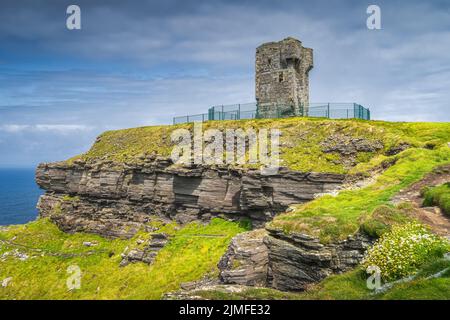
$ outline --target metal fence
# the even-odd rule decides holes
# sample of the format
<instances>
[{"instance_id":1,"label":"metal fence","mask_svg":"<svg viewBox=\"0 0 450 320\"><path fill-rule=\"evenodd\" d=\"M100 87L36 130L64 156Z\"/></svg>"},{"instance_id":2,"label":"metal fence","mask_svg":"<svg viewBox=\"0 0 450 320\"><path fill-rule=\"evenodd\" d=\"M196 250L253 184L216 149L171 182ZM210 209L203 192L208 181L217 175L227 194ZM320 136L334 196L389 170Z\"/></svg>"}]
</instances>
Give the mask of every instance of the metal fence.
<instances>
[{"instance_id":1,"label":"metal fence","mask_svg":"<svg viewBox=\"0 0 450 320\"><path fill-rule=\"evenodd\" d=\"M299 116L312 117L321 117L333 119L359 119L370 120L370 110L356 103L312 103L305 107L301 107L299 113L290 112L286 113L287 106L273 106L270 114L264 114L258 113L258 108L256 103L246 103L248 104L225 105L211 107L207 113L183 116L173 118L173 124L210 121L211 120L231 120L252 119L275 118L282 118Z\"/></svg>"}]
</instances>

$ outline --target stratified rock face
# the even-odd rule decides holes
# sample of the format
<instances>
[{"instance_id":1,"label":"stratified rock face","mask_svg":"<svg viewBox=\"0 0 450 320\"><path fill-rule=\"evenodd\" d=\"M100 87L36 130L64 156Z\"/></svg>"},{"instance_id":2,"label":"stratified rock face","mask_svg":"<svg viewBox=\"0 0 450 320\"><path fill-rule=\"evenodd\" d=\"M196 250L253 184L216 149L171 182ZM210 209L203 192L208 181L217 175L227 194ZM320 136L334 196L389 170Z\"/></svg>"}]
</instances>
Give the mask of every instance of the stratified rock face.
<instances>
[{"instance_id":1,"label":"stratified rock face","mask_svg":"<svg viewBox=\"0 0 450 320\"><path fill-rule=\"evenodd\" d=\"M266 286L268 275L268 250L262 239L268 234L264 229L258 229L253 231L242 233L233 238L231 243L228 248L227 252L222 257L218 265L220 272L220 279L222 283L229 284L236 284L250 286Z\"/></svg>"},{"instance_id":2,"label":"stratified rock face","mask_svg":"<svg viewBox=\"0 0 450 320\"><path fill-rule=\"evenodd\" d=\"M288 235L279 230L267 228L269 235L264 239L264 243L267 245L269 258L269 272L271 276L271 281L268 285L276 289L284 291L298 291L305 290L308 285L319 282L328 276L335 273L340 273L351 269L358 265L361 261L367 248L372 244L371 240L365 236L358 234L343 241L327 245L321 244L318 239L302 234L293 233Z\"/></svg>"},{"instance_id":3,"label":"stratified rock face","mask_svg":"<svg viewBox=\"0 0 450 320\"><path fill-rule=\"evenodd\" d=\"M168 243L169 239L167 234L161 233L152 233L150 240L146 243L142 239L142 243L144 244L143 248L136 248L129 250L125 250L126 252L122 253L122 260L119 266L125 266L131 263L141 262L149 264L153 263L154 259L155 259L158 252Z\"/></svg>"},{"instance_id":4,"label":"stratified rock face","mask_svg":"<svg viewBox=\"0 0 450 320\"><path fill-rule=\"evenodd\" d=\"M353 167L358 164L357 156L361 152L367 152L367 153L380 151L384 146L382 142L378 140L371 140L360 137L358 138L349 136L342 134L334 134L325 139L321 144L321 148L324 153L337 153L340 155L340 159L333 162L338 164L342 164L345 168L349 169Z\"/></svg>"},{"instance_id":5,"label":"stratified rock face","mask_svg":"<svg viewBox=\"0 0 450 320\"><path fill-rule=\"evenodd\" d=\"M176 220L181 223L185 223L196 220L207 220L213 216L219 215L226 218L237 219L245 217L252 219L255 225L260 225L292 204L312 200L316 194L333 191L344 181L345 175L333 174L301 173L283 169L276 175L263 177L258 170L241 170L225 168L211 168L205 167L175 168L169 159L151 158L138 165L117 164L110 162L86 163L79 161L72 164L60 163L42 164L37 168L36 179L39 186L48 191L39 201L38 208L42 217L50 217L62 230L71 232L80 231L90 232L113 237L130 237L152 216Z\"/></svg>"}]
</instances>

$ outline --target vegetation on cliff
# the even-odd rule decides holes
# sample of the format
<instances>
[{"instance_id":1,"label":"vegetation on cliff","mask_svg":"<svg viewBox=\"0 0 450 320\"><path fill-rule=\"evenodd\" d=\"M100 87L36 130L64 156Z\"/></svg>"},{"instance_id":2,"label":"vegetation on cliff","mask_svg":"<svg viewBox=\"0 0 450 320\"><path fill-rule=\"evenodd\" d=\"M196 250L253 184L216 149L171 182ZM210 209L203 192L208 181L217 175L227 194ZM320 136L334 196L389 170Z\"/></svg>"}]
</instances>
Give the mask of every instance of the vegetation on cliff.
<instances>
[{"instance_id":1,"label":"vegetation on cliff","mask_svg":"<svg viewBox=\"0 0 450 320\"><path fill-rule=\"evenodd\" d=\"M358 231L363 224L362 232L367 230L368 221L374 214L379 206L386 206L393 207L390 200L396 193L421 179L435 168L441 165L450 163L450 148L442 142L432 150L424 148L411 148L389 158L393 165L379 175L375 182L361 189L342 191L337 196L327 195L303 205L294 206L295 209L291 212L279 215L270 223L273 227L282 229L286 232L302 232L319 237L321 241L325 243L337 240L342 240ZM448 136L445 140L450 140L450 130Z\"/></svg>"},{"instance_id":2,"label":"vegetation on cliff","mask_svg":"<svg viewBox=\"0 0 450 320\"><path fill-rule=\"evenodd\" d=\"M364 270L359 268L341 275L337 275L331 276L308 291L304 293L302 298L307 299L320 299L345 300L350 299L354 300L367 299L391 299L395 300L426 299L441 299L445 300L450 299L450 292L448 289L450 286L450 261L442 258L435 258L429 260L426 264L422 265L416 276L413 280L395 284L389 289L383 292L377 293L367 288L367 280L368 276ZM445 271L438 277L433 276L442 271Z\"/></svg>"},{"instance_id":3,"label":"vegetation on cliff","mask_svg":"<svg viewBox=\"0 0 450 320\"><path fill-rule=\"evenodd\" d=\"M450 149L447 144L450 139L450 123L397 123L377 121L315 119L301 118L288 118L229 121L211 121L203 124L204 129L263 128L276 128L281 130L281 164L292 169L307 172L327 172L357 174L369 177L375 172L384 171L373 184L361 189L340 192L338 196L325 196L304 205L295 206L295 210L279 216L273 221L272 226L288 232L302 232L319 237L323 243L344 239L361 228L368 232L378 232L370 228L377 224L375 210L380 206L392 206L389 202L390 198L402 189L419 180L437 166L450 162ZM81 159L85 161L94 161L102 159L120 162L138 162L149 154L169 156L172 146L170 136L172 131L179 128L192 129L192 123L174 126L146 127L106 132L100 136L88 152L70 160Z\"/></svg>"},{"instance_id":4,"label":"vegetation on cliff","mask_svg":"<svg viewBox=\"0 0 450 320\"><path fill-rule=\"evenodd\" d=\"M426 299L439 299L446 300L450 299L450 256L443 257L441 253L450 250L449 243L431 234L421 226L416 224L406 224L386 233L374 251L389 251L387 256L368 253L372 263L381 264L377 259L385 260L390 257L393 261L388 261L389 266L405 265L407 273L389 273L393 277L381 279L379 290L369 289L368 281L372 283L366 271L365 266L361 266L351 271L342 274L330 276L321 282L311 286L305 292L283 292L268 288L260 288L240 287L233 289L219 286L191 291L190 295L208 299L259 299L308 300L374 300L393 299L397 300ZM425 241L415 245L405 251L409 243L405 243L404 247L399 246L400 254L396 254L398 242L398 236L409 238L414 237L418 231L422 235L427 234L440 245L429 247ZM393 247L385 244L393 239L395 243ZM393 269L387 269L393 271L398 271L397 267ZM433 247L439 250L433 252ZM401 278L407 275L411 278ZM387 285L388 281L394 281Z\"/></svg>"},{"instance_id":5,"label":"vegetation on cliff","mask_svg":"<svg viewBox=\"0 0 450 320\"><path fill-rule=\"evenodd\" d=\"M431 188L427 188L422 191L424 198L423 206L437 206L441 208L444 213L450 216L450 181L448 183L438 186Z\"/></svg>"},{"instance_id":6,"label":"vegetation on cliff","mask_svg":"<svg viewBox=\"0 0 450 320\"><path fill-rule=\"evenodd\" d=\"M256 300L450 300L450 294L450 261L442 258L433 258L421 267L413 280L394 284L391 288L378 293L373 290L368 289L367 283L368 275L361 267L343 274L333 275L321 282L311 287L306 292L283 292L268 288L254 288L246 287L233 290L227 290L227 288L215 287L208 290L195 290L190 294L204 299L219 300L223 299L232 300L239 300L243 299ZM434 276L442 271L438 278Z\"/></svg>"},{"instance_id":7,"label":"vegetation on cliff","mask_svg":"<svg viewBox=\"0 0 450 320\"><path fill-rule=\"evenodd\" d=\"M424 226L416 222L411 222L404 225L394 225L391 231L384 234L381 237L367 252L363 264L364 267L377 266L380 270L382 279L386 281L393 281L403 277L410 276L417 272L419 268L427 262L436 258L440 258L446 253L450 251L450 243L446 240L432 233Z\"/></svg>"},{"instance_id":8,"label":"vegetation on cliff","mask_svg":"<svg viewBox=\"0 0 450 320\"><path fill-rule=\"evenodd\" d=\"M407 203L394 204L390 202L394 195L418 181L438 167L450 163L450 123L393 123L374 121L289 118L283 119L229 121L212 121L203 124L205 129L256 128L276 128L281 130L281 153L282 165L297 171L353 174L372 179L365 187L345 190L336 195L326 195L305 204L292 206L292 210L276 217L269 225L286 233L304 233L317 237L324 243L342 240L359 231L376 238L381 237L380 244L403 226L408 226L413 219L409 213L411 209ZM9 279L4 287L0 287L0 299L159 299L166 292L178 290L181 283L197 280L207 274L216 274L217 263L225 251L232 237L248 228L242 225L214 218L208 226L192 223L182 227L170 223L159 231L172 235L169 243L159 251L154 264L134 263L120 268L121 255L126 249L138 246L139 240L149 235L140 232L130 240L109 240L90 234L67 234L60 231L45 218L26 225L10 227L0 231L0 280ZM385 293L375 294L367 289L365 271L360 268L344 274L331 277L305 293L284 293L269 289L249 289L233 294L218 291L198 293L207 298L347 299L422 298L438 298L449 299L450 271L437 278L428 277L450 266L450 262L429 254L408 270L419 271L417 278L410 282L396 285ZM121 163L138 163L150 155L169 156L172 149L171 132L179 128L193 129L191 124L147 127L106 132L100 136L89 151L68 161L81 160L89 162L108 160ZM424 190L426 204L438 205L446 212L448 197L448 185ZM72 265L78 265L82 272L81 289L69 291L66 286L67 268ZM77 198L67 196L66 202ZM406 275L400 272L392 277ZM86 242L96 244L87 247Z\"/></svg>"},{"instance_id":9,"label":"vegetation on cliff","mask_svg":"<svg viewBox=\"0 0 450 320\"><path fill-rule=\"evenodd\" d=\"M248 230L246 226L214 218L209 225L192 223L180 228L175 225L166 225L161 231L172 234L172 239L159 253L154 263L150 266L141 262L119 267L122 252L127 248L135 247L141 238L147 236L141 232L129 240L110 240L94 235L80 233L70 234L62 232L45 218L20 226L11 226L5 231L0 231L0 281L10 278L5 288L0 285L0 299L160 299L165 292L178 290L181 283L196 280L209 273L217 273L217 263L226 250L230 239L238 233ZM69 266L78 266L81 271L81 289L68 290L66 283L71 274L67 272ZM90 246L83 245L86 243L95 244Z\"/></svg>"},{"instance_id":10,"label":"vegetation on cliff","mask_svg":"<svg viewBox=\"0 0 450 320\"><path fill-rule=\"evenodd\" d=\"M450 130L450 123L395 123L376 121L350 120L334 120L315 118L287 118L229 121L211 121L203 123L203 130L212 129L224 130L229 129L281 129L280 148L282 165L294 170L307 172L354 173L366 172L370 167L381 165L386 159L385 154L390 154L407 146L432 148L447 141ZM136 128L106 132L100 135L90 150L83 154L69 160L69 162L79 159L87 161L108 160L119 162L139 163L144 158L150 155L169 156L174 145L171 140L171 133L177 129L193 129L192 123L170 126L157 126ZM336 144L344 147L336 149ZM363 145L358 149L358 143Z\"/></svg>"}]
</instances>

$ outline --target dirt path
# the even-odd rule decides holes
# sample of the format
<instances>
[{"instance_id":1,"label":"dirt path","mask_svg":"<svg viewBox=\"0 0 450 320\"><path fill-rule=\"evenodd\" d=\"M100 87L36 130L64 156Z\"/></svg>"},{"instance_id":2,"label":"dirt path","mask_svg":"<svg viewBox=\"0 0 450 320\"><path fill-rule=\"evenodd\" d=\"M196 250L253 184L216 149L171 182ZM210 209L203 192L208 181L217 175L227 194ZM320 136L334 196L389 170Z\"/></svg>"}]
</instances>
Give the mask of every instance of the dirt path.
<instances>
[{"instance_id":1,"label":"dirt path","mask_svg":"<svg viewBox=\"0 0 450 320\"><path fill-rule=\"evenodd\" d=\"M437 170L429 174L422 180L412 185L408 188L399 192L397 195L392 198L392 203L411 202L414 208L412 215L420 221L430 226L433 231L438 234L446 237L450 239L450 218L442 213L438 207L422 207L423 198L420 195L420 191L427 186L436 186L450 181L450 165L446 165Z\"/></svg>"}]
</instances>

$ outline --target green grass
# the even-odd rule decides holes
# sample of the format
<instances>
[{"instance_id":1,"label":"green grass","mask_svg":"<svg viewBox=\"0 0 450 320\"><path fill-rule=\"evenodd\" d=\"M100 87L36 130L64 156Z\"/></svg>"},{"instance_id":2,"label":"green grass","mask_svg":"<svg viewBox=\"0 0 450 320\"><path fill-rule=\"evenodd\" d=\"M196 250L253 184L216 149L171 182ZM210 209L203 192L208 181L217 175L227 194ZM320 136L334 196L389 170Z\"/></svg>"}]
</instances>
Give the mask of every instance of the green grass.
<instances>
[{"instance_id":1,"label":"green grass","mask_svg":"<svg viewBox=\"0 0 450 320\"><path fill-rule=\"evenodd\" d=\"M137 247L136 240L145 238L147 234L140 232L131 240L108 240L98 236L80 233L67 234L60 231L45 218L25 225L10 227L8 231L0 231L0 281L12 276L10 284L5 288L0 288L0 299L158 299L166 292L178 290L181 283L196 280L209 273L217 273L216 265L228 246L230 239L235 235L248 229L242 225L214 218L208 226L192 223L178 230L171 225L160 231L172 233L173 238L159 253L155 261L151 266L141 263L131 264L120 269L121 253L127 248ZM68 277L67 268L72 265L80 266L82 272L81 289L72 291L67 290L66 281ZM3 262L1 256L16 249L31 257L24 261L8 256ZM97 243L96 247L87 247L82 244L87 241ZM3 242L8 240L14 244Z\"/></svg>"},{"instance_id":2,"label":"green grass","mask_svg":"<svg viewBox=\"0 0 450 320\"><path fill-rule=\"evenodd\" d=\"M409 149L395 156L395 164L378 177L375 183L361 189L344 191L335 196L327 195L303 205L296 206L294 211L277 216L271 223L272 227L281 229L288 233L293 231L306 233L320 238L323 243L344 239L359 230L364 218L381 205L389 205L390 198L402 189L421 179L436 167L450 162L450 148L444 145L433 150L418 148Z\"/></svg>"},{"instance_id":3,"label":"green grass","mask_svg":"<svg viewBox=\"0 0 450 320\"><path fill-rule=\"evenodd\" d=\"M424 199L423 206L436 206L440 207L445 214L450 215L450 182L449 182L439 186L431 188L426 188L423 192Z\"/></svg>"},{"instance_id":4,"label":"green grass","mask_svg":"<svg viewBox=\"0 0 450 320\"><path fill-rule=\"evenodd\" d=\"M335 275L328 278L306 292L302 294L301 299L338 300L366 300L379 299L400 300L423 299L450 299L450 270L438 278L426 279L426 278L450 267L450 261L442 259L434 259L423 265L415 280L409 282L396 284L389 290L383 293L375 295L373 291L369 290L366 283L368 276L365 271L359 268L340 275Z\"/></svg>"},{"instance_id":5,"label":"green grass","mask_svg":"<svg viewBox=\"0 0 450 320\"><path fill-rule=\"evenodd\" d=\"M382 236L386 232L390 231L393 225L404 224L410 220L408 216L408 212L413 207L408 203L402 203L396 207L385 205L381 205L375 208L370 214L361 217L360 230L366 234L373 238L378 238Z\"/></svg>"},{"instance_id":6,"label":"green grass","mask_svg":"<svg viewBox=\"0 0 450 320\"><path fill-rule=\"evenodd\" d=\"M418 278L409 283L399 284L387 292L377 297L381 299L398 300L410 300L414 299L419 300L450 300L450 263L448 260L439 259L429 263L422 268ZM449 268L449 270L442 275L442 277L429 279L425 279L430 276L446 269Z\"/></svg>"},{"instance_id":7,"label":"green grass","mask_svg":"<svg viewBox=\"0 0 450 320\"><path fill-rule=\"evenodd\" d=\"M450 261L440 258L433 258L423 265L414 280L409 282L396 284L390 289L385 292L378 294L367 288L367 282L368 276L362 268L357 268L342 274L330 276L321 282L311 287L306 292L282 292L277 290L266 288L246 288L239 292L230 292L220 288L213 290L194 291L194 294L205 299L220 300L228 299L231 300L237 300L241 299L248 300L346 300L419 300L427 299L442 300L450 300L450 270L446 272L438 278L426 279L450 267Z\"/></svg>"},{"instance_id":8,"label":"green grass","mask_svg":"<svg viewBox=\"0 0 450 320\"><path fill-rule=\"evenodd\" d=\"M390 198L399 191L419 180L439 165L450 163L450 123L394 123L375 121L291 118L283 119L206 122L203 129L256 128L276 128L281 130L281 153L282 165L298 171L361 174L369 176L374 169L391 166L376 178L376 182L362 189L344 191L335 196L325 196L303 205L296 206L294 211L276 217L271 225L287 232L304 232L318 237L324 243L343 239L359 230L377 237L389 230L391 225L407 220L407 207L393 207L389 202ZM79 233L66 235L44 219L21 226L14 226L0 232L0 280L13 277L7 288L0 288L0 299L158 299L166 292L178 290L181 283L196 280L209 273L217 273L217 264L233 235L246 230L247 226L214 218L209 225L190 224L182 228L171 223L160 230L172 234L171 241L159 253L153 265L138 263L119 268L122 251L137 246L136 239L149 237L141 231L131 240L107 240L97 236ZM359 269L345 274L330 277L316 287L303 294L282 293L269 289L249 289L226 298L331 299L353 299L434 297L448 299L449 277L427 280L422 277L409 284L397 286L384 295L374 297L365 287L365 274ZM105 160L120 163L139 163L148 155L169 156L173 146L170 140L171 131L179 128L192 129L192 124L173 126L156 126L104 132L86 154L69 159L68 164L78 159L89 161ZM382 142L383 148L376 152L360 152L355 155L356 167L347 167L340 154L323 152L321 145L328 137L335 135ZM68 291L66 285L67 267L78 264L83 273L81 290ZM402 143L408 143L411 148L397 155L385 156L387 150ZM17 249L31 257L24 261L3 254ZM211 297L225 297L223 292L204 292ZM96 242L97 246L87 247L82 244L87 241ZM64 201L78 201L76 197L67 196ZM201 235L216 235L209 238Z\"/></svg>"},{"instance_id":9,"label":"green grass","mask_svg":"<svg viewBox=\"0 0 450 320\"><path fill-rule=\"evenodd\" d=\"M375 121L349 120L337 120L306 118L288 118L286 119L269 119L226 121L210 121L203 124L203 129L217 129L221 130L241 128L245 130L251 128L281 129L282 135L280 139L281 147L281 159L282 165L295 170L307 172L359 173L365 172L373 166L381 163L386 158L382 155L392 147L402 143L408 143L413 146L419 147L440 145L449 140L450 123L394 123ZM171 133L177 129L187 129L192 130L192 123L172 126L154 126L104 132L88 152L68 160L69 164L78 159L86 161L108 160L120 163L140 163L145 156L152 155L169 156L174 145L171 141ZM371 141L380 140L385 147L377 152L359 152L355 157L358 164L357 168L351 168L342 163L342 157L338 152L326 153L322 151L321 143L331 136L337 136L361 138Z\"/></svg>"},{"instance_id":10,"label":"green grass","mask_svg":"<svg viewBox=\"0 0 450 320\"><path fill-rule=\"evenodd\" d=\"M196 290L191 294L209 300L298 300L303 298L303 294L288 292L284 292L277 290L269 288L252 288L250 287L244 288L240 291L231 292L221 287L217 287L212 290Z\"/></svg>"},{"instance_id":11,"label":"green grass","mask_svg":"<svg viewBox=\"0 0 450 320\"><path fill-rule=\"evenodd\" d=\"M386 281L392 281L412 275L418 271L426 262L441 257L446 253L450 251L450 242L446 239L434 234L425 225L415 222L411 222L403 225L396 225L388 232L382 235L372 247L367 250L366 255L362 264L364 267L375 266L379 267L382 279Z\"/></svg>"},{"instance_id":12,"label":"green grass","mask_svg":"<svg viewBox=\"0 0 450 320\"><path fill-rule=\"evenodd\" d=\"M194 295L199 296L205 299L218 300L308 300L349 300L372 299L370 296L371 291L367 289L366 282L366 278L364 273L360 268L340 275L332 275L325 280L304 292L284 292L268 288L247 288L237 292L226 291L221 288L214 288L214 290L200 290L193 292Z\"/></svg>"},{"instance_id":13,"label":"green grass","mask_svg":"<svg viewBox=\"0 0 450 320\"><path fill-rule=\"evenodd\" d=\"M367 277L364 271L358 268L357 269L338 275L333 275L303 293L302 299L315 300L356 300L371 299L370 295L371 291L367 287L366 283Z\"/></svg>"},{"instance_id":14,"label":"green grass","mask_svg":"<svg viewBox=\"0 0 450 320\"><path fill-rule=\"evenodd\" d=\"M221 288L217 288L214 290L202 290L196 291L192 293L205 299L218 300L332 300L422 300L426 299L431 300L450 300L450 271L448 271L438 278L426 279L429 277L450 267L450 261L442 259L434 259L423 265L415 280L405 283L400 283L395 285L390 289L383 293L377 294L367 288L367 282L368 276L364 270L360 268L338 275L332 275L318 284L314 285L304 292L283 292L268 288L247 288L237 292L230 292Z\"/></svg>"},{"instance_id":15,"label":"green grass","mask_svg":"<svg viewBox=\"0 0 450 320\"><path fill-rule=\"evenodd\" d=\"M359 190L341 192L337 197L327 196L322 197L305 205L297 206L295 211L278 216L272 223L273 227L281 228L286 232L294 231L307 233L319 237L323 243L343 239L359 230L362 224L362 229L371 235L378 236L390 227L376 216L372 219L374 210L380 206L389 205L389 199L400 190L419 180L437 166L450 162L450 148L446 145L450 140L450 123L412 123L352 120L338 120L303 118L288 118L286 119L268 119L229 121L210 121L203 124L203 129L245 129L275 128L281 130L281 165L297 171L343 173L371 176L374 171L389 167L377 180L374 184ZM113 131L102 134L88 152L70 160L81 159L88 161L102 159L118 162L138 162L150 154L168 156L172 148L170 137L173 130L181 128L192 130L193 124L147 127ZM354 156L355 165L349 168L338 152L325 153L321 144L330 137L359 138L369 142L377 141L382 143L383 148L376 152L360 152ZM401 144L408 144L412 147L397 155L387 156L387 151ZM402 219L399 213L396 217L383 217L388 220Z\"/></svg>"}]
</instances>

